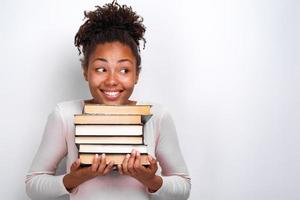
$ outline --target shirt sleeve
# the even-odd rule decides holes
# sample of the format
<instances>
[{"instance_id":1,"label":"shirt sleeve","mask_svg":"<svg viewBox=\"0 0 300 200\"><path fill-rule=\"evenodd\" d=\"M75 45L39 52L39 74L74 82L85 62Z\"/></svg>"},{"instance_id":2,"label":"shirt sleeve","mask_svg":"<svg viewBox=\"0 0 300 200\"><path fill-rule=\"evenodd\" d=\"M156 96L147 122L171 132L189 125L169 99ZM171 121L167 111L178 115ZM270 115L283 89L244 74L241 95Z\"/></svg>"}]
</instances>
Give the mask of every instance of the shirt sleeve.
<instances>
[{"instance_id":1,"label":"shirt sleeve","mask_svg":"<svg viewBox=\"0 0 300 200\"><path fill-rule=\"evenodd\" d=\"M154 193L149 193L150 199L165 200L183 200L188 199L190 193L191 185L191 179L188 173L188 171L180 149L177 134L173 120L168 112L164 112L159 125L159 133L157 141L156 152L156 156L162 170L161 172L163 181L163 183L160 189Z\"/></svg>"},{"instance_id":2,"label":"shirt sleeve","mask_svg":"<svg viewBox=\"0 0 300 200\"><path fill-rule=\"evenodd\" d=\"M40 146L35 156L29 171L26 176L26 191L28 196L32 199L39 199L56 198L69 193L66 189L63 183L63 179L64 175L55 176L55 172L58 164L67 153L67 149L66 140L64 135L65 131L64 123L58 106L56 106L55 110L49 115Z\"/></svg>"}]
</instances>

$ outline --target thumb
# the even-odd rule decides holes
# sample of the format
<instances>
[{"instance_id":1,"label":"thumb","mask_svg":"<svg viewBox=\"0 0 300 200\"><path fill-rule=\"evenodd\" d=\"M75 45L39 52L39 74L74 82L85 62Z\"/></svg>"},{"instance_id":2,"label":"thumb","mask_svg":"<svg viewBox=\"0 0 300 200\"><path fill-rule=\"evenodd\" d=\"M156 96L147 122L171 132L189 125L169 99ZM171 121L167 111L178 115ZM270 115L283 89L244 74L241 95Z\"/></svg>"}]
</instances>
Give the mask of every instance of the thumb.
<instances>
[{"instance_id":1,"label":"thumb","mask_svg":"<svg viewBox=\"0 0 300 200\"><path fill-rule=\"evenodd\" d=\"M74 162L73 163L71 166L70 170L73 171L77 170L80 166L80 159L78 159Z\"/></svg>"}]
</instances>

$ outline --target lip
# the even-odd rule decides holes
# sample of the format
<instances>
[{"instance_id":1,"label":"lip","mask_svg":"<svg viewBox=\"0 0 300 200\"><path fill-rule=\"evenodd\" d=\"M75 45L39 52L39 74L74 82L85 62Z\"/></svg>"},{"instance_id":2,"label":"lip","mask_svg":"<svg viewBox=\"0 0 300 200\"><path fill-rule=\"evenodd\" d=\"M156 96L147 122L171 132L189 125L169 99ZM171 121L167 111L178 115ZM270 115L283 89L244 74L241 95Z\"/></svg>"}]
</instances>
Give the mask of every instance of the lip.
<instances>
[{"instance_id":1,"label":"lip","mask_svg":"<svg viewBox=\"0 0 300 200\"><path fill-rule=\"evenodd\" d=\"M102 93L106 99L110 101L114 101L118 99L121 95L121 93L124 91L116 90L101 90Z\"/></svg>"}]
</instances>

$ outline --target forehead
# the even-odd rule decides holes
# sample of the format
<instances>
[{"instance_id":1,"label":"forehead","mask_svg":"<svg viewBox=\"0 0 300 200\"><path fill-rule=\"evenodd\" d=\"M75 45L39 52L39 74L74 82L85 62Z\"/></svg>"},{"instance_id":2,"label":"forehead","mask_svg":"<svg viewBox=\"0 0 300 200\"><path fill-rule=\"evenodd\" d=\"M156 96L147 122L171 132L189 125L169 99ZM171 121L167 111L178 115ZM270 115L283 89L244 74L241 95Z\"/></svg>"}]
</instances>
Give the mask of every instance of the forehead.
<instances>
[{"instance_id":1,"label":"forehead","mask_svg":"<svg viewBox=\"0 0 300 200\"><path fill-rule=\"evenodd\" d=\"M119 42L107 42L105 43L96 45L95 49L91 55L91 59L94 59L100 57L114 59L122 59L126 58L128 59L135 60L132 51L129 46L126 45Z\"/></svg>"}]
</instances>

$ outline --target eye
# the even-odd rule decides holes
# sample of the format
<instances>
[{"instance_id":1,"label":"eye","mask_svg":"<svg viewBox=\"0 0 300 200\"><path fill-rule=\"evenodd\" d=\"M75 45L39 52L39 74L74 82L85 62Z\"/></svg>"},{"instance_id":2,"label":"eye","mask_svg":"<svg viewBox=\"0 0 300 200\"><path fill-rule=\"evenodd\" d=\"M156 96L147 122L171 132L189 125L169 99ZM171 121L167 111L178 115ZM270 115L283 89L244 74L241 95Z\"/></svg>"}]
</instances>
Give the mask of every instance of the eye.
<instances>
[{"instance_id":1,"label":"eye","mask_svg":"<svg viewBox=\"0 0 300 200\"><path fill-rule=\"evenodd\" d=\"M98 67L97 69L96 67L96 72L98 72L102 73L106 71L107 70L103 67Z\"/></svg>"},{"instance_id":2,"label":"eye","mask_svg":"<svg viewBox=\"0 0 300 200\"><path fill-rule=\"evenodd\" d=\"M128 73L129 70L127 68L123 68L119 71L124 74Z\"/></svg>"}]
</instances>

